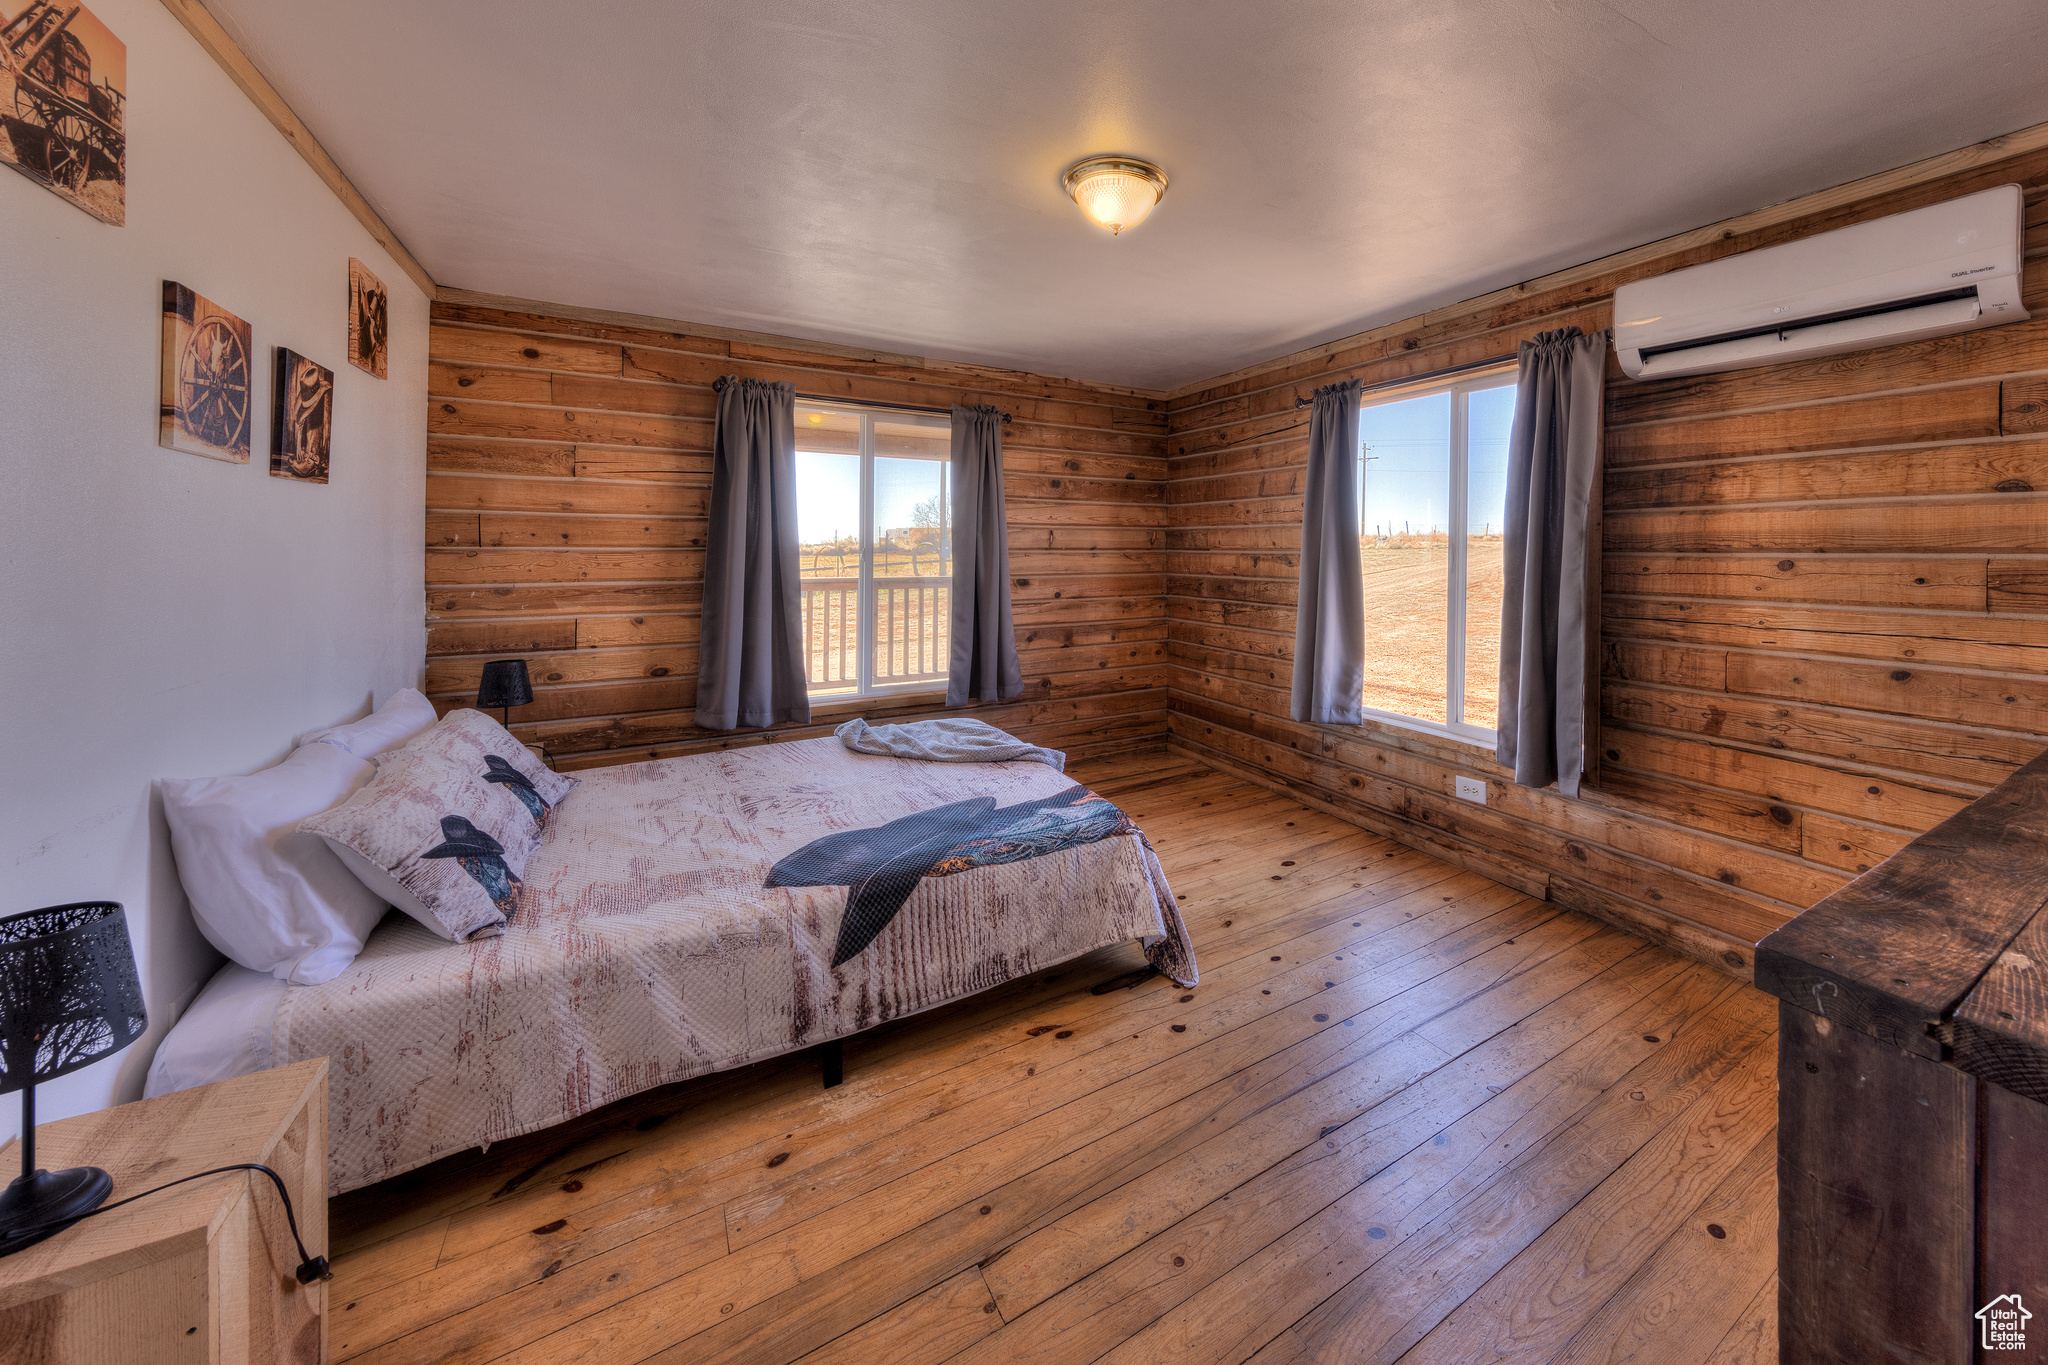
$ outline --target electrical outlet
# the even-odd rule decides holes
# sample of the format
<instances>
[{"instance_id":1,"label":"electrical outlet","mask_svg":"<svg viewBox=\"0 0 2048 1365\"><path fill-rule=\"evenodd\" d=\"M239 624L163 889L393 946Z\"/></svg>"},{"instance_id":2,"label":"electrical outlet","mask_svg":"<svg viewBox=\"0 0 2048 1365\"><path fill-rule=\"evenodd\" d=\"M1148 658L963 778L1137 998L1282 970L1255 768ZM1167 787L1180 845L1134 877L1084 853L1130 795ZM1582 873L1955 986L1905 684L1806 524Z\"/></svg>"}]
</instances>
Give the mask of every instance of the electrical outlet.
<instances>
[{"instance_id":1,"label":"electrical outlet","mask_svg":"<svg viewBox=\"0 0 2048 1365\"><path fill-rule=\"evenodd\" d=\"M1460 776L1455 778L1455 793L1457 798L1484 805L1487 799L1486 782L1481 779Z\"/></svg>"}]
</instances>

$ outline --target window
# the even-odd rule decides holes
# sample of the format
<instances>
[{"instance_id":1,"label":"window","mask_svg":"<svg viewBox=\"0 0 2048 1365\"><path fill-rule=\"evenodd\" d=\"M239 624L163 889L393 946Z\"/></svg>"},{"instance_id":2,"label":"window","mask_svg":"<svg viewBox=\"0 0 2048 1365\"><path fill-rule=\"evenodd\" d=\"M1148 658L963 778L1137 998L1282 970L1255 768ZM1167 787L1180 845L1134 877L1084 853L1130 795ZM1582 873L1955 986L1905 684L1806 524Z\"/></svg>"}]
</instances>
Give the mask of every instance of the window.
<instances>
[{"instance_id":1,"label":"window","mask_svg":"<svg viewBox=\"0 0 2048 1365\"><path fill-rule=\"evenodd\" d=\"M1427 392L1364 402L1361 414L1361 553L1366 622L1364 704L1368 712L1491 745L1496 740L1507 445L1515 407L1516 374L1510 371L1476 377Z\"/></svg>"},{"instance_id":2,"label":"window","mask_svg":"<svg viewBox=\"0 0 2048 1365\"><path fill-rule=\"evenodd\" d=\"M947 677L949 656L951 492L949 417L798 401L795 421L803 643L812 698L861 697L930 689Z\"/></svg>"}]
</instances>

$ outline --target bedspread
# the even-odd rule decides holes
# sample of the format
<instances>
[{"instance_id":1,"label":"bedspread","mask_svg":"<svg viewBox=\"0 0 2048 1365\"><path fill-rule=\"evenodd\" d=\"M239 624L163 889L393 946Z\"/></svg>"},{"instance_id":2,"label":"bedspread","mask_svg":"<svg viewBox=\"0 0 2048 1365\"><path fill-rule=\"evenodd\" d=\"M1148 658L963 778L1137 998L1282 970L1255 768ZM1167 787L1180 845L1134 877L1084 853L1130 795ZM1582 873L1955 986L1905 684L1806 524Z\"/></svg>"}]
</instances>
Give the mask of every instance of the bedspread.
<instances>
[{"instance_id":1,"label":"bedspread","mask_svg":"<svg viewBox=\"0 0 2048 1365\"><path fill-rule=\"evenodd\" d=\"M1107 945L1137 937L1162 972L1191 985L1197 968L1174 898L1150 845L1118 808L1041 763L933 764L851 753L836 739L824 738L589 771L557 809L546 840L527 865L524 894L502 937L449 945L404 916L389 916L352 966L326 984L289 989L277 1010L273 1064L330 1056L331 1177L337 1193L389 1177L465 1148L546 1127L639 1091L823 1042L959 998Z\"/></svg>"}]
</instances>

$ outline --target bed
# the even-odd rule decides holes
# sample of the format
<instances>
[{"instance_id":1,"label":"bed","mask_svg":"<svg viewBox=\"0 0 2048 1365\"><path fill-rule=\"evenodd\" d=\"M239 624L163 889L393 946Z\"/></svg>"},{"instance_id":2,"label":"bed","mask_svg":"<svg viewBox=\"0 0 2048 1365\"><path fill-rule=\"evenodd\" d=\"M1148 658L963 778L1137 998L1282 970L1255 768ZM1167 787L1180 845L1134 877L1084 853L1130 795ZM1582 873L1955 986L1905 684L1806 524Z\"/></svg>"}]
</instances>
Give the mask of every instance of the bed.
<instances>
[{"instance_id":1,"label":"bed","mask_svg":"<svg viewBox=\"0 0 2048 1365\"><path fill-rule=\"evenodd\" d=\"M816 1045L967 996L1115 942L1138 939L1156 968L1186 986L1196 981L1195 956L1152 847L1123 812L1044 763L935 764L856 753L827 738L591 770L556 809L545 840L528 863L520 908L502 936L452 945L399 913L385 917L353 964L325 984L294 987L232 963L210 982L158 1049L149 1094L322 1055L331 1058L330 1178L337 1193L391 1177L455 1152L550 1126L649 1088Z\"/></svg>"}]
</instances>

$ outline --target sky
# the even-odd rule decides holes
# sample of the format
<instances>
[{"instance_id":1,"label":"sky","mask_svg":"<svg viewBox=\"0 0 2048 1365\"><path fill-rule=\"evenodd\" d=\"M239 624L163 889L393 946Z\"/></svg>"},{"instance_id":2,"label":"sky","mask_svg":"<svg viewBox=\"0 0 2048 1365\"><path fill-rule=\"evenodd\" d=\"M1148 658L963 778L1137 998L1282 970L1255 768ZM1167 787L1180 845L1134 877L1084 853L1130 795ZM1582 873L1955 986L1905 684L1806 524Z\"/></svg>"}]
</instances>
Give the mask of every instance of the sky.
<instances>
[{"instance_id":1,"label":"sky","mask_svg":"<svg viewBox=\"0 0 2048 1365\"><path fill-rule=\"evenodd\" d=\"M800 542L810 544L858 534L860 501L858 456L843 454L813 454L798 450L796 458ZM939 493L943 461L876 456L874 480L878 531L911 526L914 504Z\"/></svg>"},{"instance_id":2,"label":"sky","mask_svg":"<svg viewBox=\"0 0 2048 1365\"><path fill-rule=\"evenodd\" d=\"M1361 414L1360 430L1366 456L1361 524L1364 534L1373 534L1375 526L1417 532L1449 529L1449 445L1452 396L1446 392L1368 407ZM1517 389L1511 385L1472 392L1469 396L1469 444L1471 461L1468 488L1469 532L1500 534L1504 513L1507 446Z\"/></svg>"}]
</instances>

